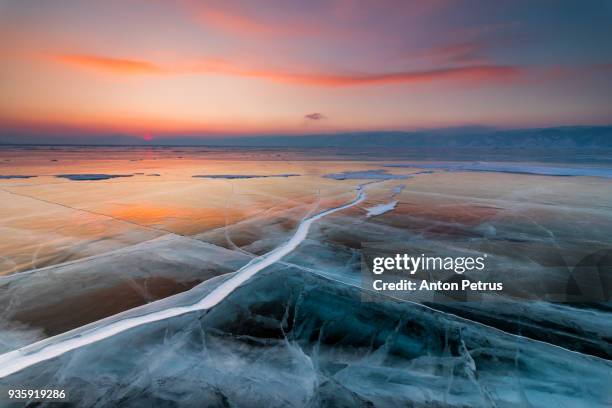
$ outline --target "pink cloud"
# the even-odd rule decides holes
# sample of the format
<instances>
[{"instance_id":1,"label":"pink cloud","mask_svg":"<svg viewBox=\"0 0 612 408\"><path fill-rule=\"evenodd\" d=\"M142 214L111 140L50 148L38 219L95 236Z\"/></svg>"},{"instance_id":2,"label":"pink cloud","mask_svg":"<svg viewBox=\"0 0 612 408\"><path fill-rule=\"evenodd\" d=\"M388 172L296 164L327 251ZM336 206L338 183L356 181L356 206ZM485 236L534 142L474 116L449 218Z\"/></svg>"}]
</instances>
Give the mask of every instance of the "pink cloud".
<instances>
[{"instance_id":1,"label":"pink cloud","mask_svg":"<svg viewBox=\"0 0 612 408\"><path fill-rule=\"evenodd\" d=\"M160 74L165 73L167 71L150 62L141 60L118 58L102 56L78 54L66 54L54 56L56 60L66 64L89 69L93 69L101 71L124 75Z\"/></svg>"},{"instance_id":2,"label":"pink cloud","mask_svg":"<svg viewBox=\"0 0 612 408\"><path fill-rule=\"evenodd\" d=\"M288 71L272 69L252 68L227 61L218 59L204 59L194 63L181 63L168 67L163 67L150 62L138 59L129 59L81 54L71 54L69 55L59 55L53 58L65 64L88 69L93 69L113 75L172 74L186 73L215 74L259 79L292 84L330 87L390 84L394 83L401 84L429 83L441 80L466 81L481 81L497 79L508 79L521 73L522 69L514 66L492 65L480 65L440 68L415 71L403 71L368 73L349 73L314 71Z\"/></svg>"}]
</instances>

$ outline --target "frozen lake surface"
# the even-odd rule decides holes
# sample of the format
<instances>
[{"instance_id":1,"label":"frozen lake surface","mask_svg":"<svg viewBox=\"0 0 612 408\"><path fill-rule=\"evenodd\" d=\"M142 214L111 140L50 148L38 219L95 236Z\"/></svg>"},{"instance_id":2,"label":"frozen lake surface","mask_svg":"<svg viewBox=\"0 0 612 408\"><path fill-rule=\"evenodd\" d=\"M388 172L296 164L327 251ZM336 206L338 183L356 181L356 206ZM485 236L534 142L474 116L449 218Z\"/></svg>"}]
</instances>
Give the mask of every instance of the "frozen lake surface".
<instances>
[{"instance_id":1,"label":"frozen lake surface","mask_svg":"<svg viewBox=\"0 0 612 408\"><path fill-rule=\"evenodd\" d=\"M266 407L303 406L545 406L609 407L608 382L612 375L610 279L612 228L612 185L603 161L592 164L568 160L516 162L496 152L477 161L436 157L429 161L318 151L303 152L277 149L129 148L36 147L0 149L0 235L0 387L60 388L83 406L106 406L120 398L126 405L195 404ZM469 256L487 253L488 270L465 275L476 280L503 279L509 291L468 302L375 293L362 276L362 258L368 250ZM534 297L553 288L566 299Z\"/></svg>"}]
</instances>

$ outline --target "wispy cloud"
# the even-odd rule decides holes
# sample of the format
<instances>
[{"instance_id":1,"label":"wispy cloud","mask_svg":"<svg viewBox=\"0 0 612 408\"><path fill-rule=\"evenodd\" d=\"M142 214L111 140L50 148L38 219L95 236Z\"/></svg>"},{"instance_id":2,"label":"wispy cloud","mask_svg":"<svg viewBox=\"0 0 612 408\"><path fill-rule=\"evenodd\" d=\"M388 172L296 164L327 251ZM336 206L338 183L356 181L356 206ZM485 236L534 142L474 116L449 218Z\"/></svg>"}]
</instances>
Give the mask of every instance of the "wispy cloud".
<instances>
[{"instance_id":1,"label":"wispy cloud","mask_svg":"<svg viewBox=\"0 0 612 408\"><path fill-rule=\"evenodd\" d=\"M484 62L483 52L487 45L486 41L465 41L432 48L418 54L416 56L430 59L437 62L450 63L470 63L472 64Z\"/></svg>"},{"instance_id":2,"label":"wispy cloud","mask_svg":"<svg viewBox=\"0 0 612 408\"><path fill-rule=\"evenodd\" d=\"M234 9L230 7L214 7L209 4L193 3L187 9L192 19L205 28L217 30L226 33L250 38L254 36L279 39L285 37L292 37L302 35L328 35L334 31L316 21L311 20L304 22L299 14L293 13L284 20L280 18L245 10Z\"/></svg>"},{"instance_id":3,"label":"wispy cloud","mask_svg":"<svg viewBox=\"0 0 612 408\"><path fill-rule=\"evenodd\" d=\"M280 31L285 32L281 28L276 25L268 24L253 18L238 14L228 12L223 10L207 8L199 11L196 18L202 23L208 26L226 31L242 34L251 35L272 35L276 34Z\"/></svg>"},{"instance_id":4,"label":"wispy cloud","mask_svg":"<svg viewBox=\"0 0 612 408\"><path fill-rule=\"evenodd\" d=\"M96 70L108 73L127 75L158 74L168 73L168 71L153 63L147 61L139 60L118 58L103 56L76 54L65 54L56 56L53 58L65 64L83 68Z\"/></svg>"},{"instance_id":5,"label":"wispy cloud","mask_svg":"<svg viewBox=\"0 0 612 408\"><path fill-rule=\"evenodd\" d=\"M477 81L497 79L506 79L522 73L522 68L513 66L493 65L480 65L442 68L414 71L402 71L371 73L308 72L260 69L251 69L243 67L220 60L202 60L195 69L200 72L264 79L279 82L307 85L332 87L366 85L376 85L394 83L425 83L440 80L468 80Z\"/></svg>"}]
</instances>

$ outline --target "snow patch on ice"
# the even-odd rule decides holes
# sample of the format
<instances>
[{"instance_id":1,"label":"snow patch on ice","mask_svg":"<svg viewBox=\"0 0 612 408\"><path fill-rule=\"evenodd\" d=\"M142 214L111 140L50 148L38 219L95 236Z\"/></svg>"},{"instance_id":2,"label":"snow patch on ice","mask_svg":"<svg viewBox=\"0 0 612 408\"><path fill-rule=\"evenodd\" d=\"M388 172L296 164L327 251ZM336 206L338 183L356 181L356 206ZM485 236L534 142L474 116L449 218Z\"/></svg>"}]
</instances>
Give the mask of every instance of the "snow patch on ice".
<instances>
[{"instance_id":1,"label":"snow patch on ice","mask_svg":"<svg viewBox=\"0 0 612 408\"><path fill-rule=\"evenodd\" d=\"M399 202L396 200L385 204L381 204L368 208L367 207L368 214L367 212L367 217L377 216L393 210Z\"/></svg>"},{"instance_id":2,"label":"snow patch on ice","mask_svg":"<svg viewBox=\"0 0 612 408\"><path fill-rule=\"evenodd\" d=\"M401 184L403 185L399 185L393 188L392 193L392 197L394 197L400 194L406 186L407 185Z\"/></svg>"},{"instance_id":3,"label":"snow patch on ice","mask_svg":"<svg viewBox=\"0 0 612 408\"><path fill-rule=\"evenodd\" d=\"M391 174L386 171L388 170L369 170L365 171L351 171L336 173L327 174L322 177L340 180L367 179L383 180L398 179L405 179L410 177L406 175L401 175Z\"/></svg>"}]
</instances>

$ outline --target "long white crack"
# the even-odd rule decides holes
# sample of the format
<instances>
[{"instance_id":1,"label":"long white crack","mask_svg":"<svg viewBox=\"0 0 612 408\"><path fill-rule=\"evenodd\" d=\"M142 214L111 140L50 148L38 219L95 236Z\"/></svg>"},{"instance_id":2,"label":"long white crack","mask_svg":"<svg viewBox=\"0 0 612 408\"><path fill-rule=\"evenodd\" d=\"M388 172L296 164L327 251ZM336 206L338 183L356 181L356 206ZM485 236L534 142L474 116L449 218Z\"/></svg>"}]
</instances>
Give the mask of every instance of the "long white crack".
<instances>
[{"instance_id":1,"label":"long white crack","mask_svg":"<svg viewBox=\"0 0 612 408\"><path fill-rule=\"evenodd\" d=\"M82 331L77 329L72 336L65 338L65 334L57 341L52 337L4 354L0 355L0 379L36 364L62 355L70 351L105 339L133 328L146 324L167 319L195 311L209 309L218 304L241 285L263 269L279 261L297 248L299 244L305 240L312 224L316 221L335 212L349 208L358 204L366 199L366 194L361 185L357 188L358 194L354 200L344 205L326 210L304 219L299 225L294 234L288 241L261 257L255 258L236 272L232 277L221 284L200 300L192 305L172 307L140 316L130 317Z\"/></svg>"}]
</instances>

